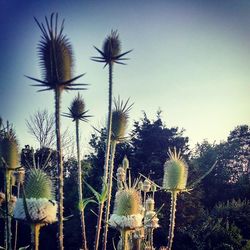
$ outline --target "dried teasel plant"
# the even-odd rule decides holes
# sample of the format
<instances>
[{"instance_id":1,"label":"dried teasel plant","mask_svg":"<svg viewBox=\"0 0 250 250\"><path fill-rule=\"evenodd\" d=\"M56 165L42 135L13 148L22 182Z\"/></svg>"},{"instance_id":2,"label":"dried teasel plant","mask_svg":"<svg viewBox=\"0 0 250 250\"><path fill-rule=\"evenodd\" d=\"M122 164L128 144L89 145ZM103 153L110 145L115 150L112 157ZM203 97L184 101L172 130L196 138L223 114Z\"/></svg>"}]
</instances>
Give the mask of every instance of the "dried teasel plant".
<instances>
[{"instance_id":1,"label":"dried teasel plant","mask_svg":"<svg viewBox=\"0 0 250 250\"><path fill-rule=\"evenodd\" d=\"M108 64L109 76L109 83L108 96L109 94L108 103L108 115L107 130L107 134L105 154L104 170L103 181L103 190L108 178L108 164L110 156L111 133L112 123L112 110L113 88L113 70L114 64L124 64L123 61L129 59L123 57L132 51L130 50L123 53L121 51L121 44L118 32L112 30L110 34L106 38L103 43L102 50L101 50L96 47L94 47L100 55L92 58L93 61L103 63L105 68ZM98 219L96 229L94 248L96 250L98 250L100 234L102 218L104 204L100 204L99 206ZM105 237L104 235L103 249L106 250L106 244Z\"/></svg>"},{"instance_id":2,"label":"dried teasel plant","mask_svg":"<svg viewBox=\"0 0 250 250\"><path fill-rule=\"evenodd\" d=\"M87 89L81 86L86 86L86 84L77 84L73 82L83 76L82 74L72 78L73 56L72 47L66 35L63 34L64 28L64 19L59 28L58 23L58 14L52 13L49 20L46 16L45 19L45 24L41 23L35 18L37 24L42 33L41 41L38 46L38 51L43 78L42 80L32 77L28 77L28 78L37 82L34 86L43 88L38 91L46 91L50 90L54 91L55 97L55 115L57 154L58 182L57 186L59 195L58 194L59 208L58 233L58 241L59 249L64 250L63 239L63 204L64 194L63 190L64 182L63 170L62 151L61 138L60 115L60 111L61 95L64 90L82 90Z\"/></svg>"},{"instance_id":3,"label":"dried teasel plant","mask_svg":"<svg viewBox=\"0 0 250 250\"><path fill-rule=\"evenodd\" d=\"M108 196L106 204L105 217L104 238L104 242L107 242L108 228L108 222L110 214L110 206L112 195L113 180L114 162L116 147L118 143L122 143L126 138L126 132L128 124L129 118L129 112L134 104L129 104L129 100L128 98L126 102L123 102L119 97L116 99L114 99L114 108L112 112L112 127L111 146L110 155L111 153L110 160L108 178ZM128 167L128 160L126 163L126 158L125 156L124 163L124 170L125 172Z\"/></svg>"},{"instance_id":4,"label":"dried teasel plant","mask_svg":"<svg viewBox=\"0 0 250 250\"><path fill-rule=\"evenodd\" d=\"M55 200L55 190L53 182L50 178L43 170L39 169L32 169L28 171L28 172L23 189L23 197L17 199L16 205L14 209L14 218L18 220L23 221L30 224L31 230L31 241L32 249L39 250L39 242L40 228L46 225L53 223L57 221L57 203Z\"/></svg>"}]
</instances>

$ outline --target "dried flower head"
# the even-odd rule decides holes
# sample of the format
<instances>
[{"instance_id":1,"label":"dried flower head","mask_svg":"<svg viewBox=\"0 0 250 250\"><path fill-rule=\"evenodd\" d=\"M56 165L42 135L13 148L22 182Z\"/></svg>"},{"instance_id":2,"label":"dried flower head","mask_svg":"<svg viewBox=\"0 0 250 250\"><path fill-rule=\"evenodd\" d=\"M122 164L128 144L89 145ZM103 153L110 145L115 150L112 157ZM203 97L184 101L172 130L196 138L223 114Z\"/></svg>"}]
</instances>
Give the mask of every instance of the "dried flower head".
<instances>
[{"instance_id":1,"label":"dried flower head","mask_svg":"<svg viewBox=\"0 0 250 250\"><path fill-rule=\"evenodd\" d=\"M54 187L52 182L47 174L43 170L39 169L33 169L29 171L24 187L25 191L23 198L17 200L16 205L14 211L14 217L21 220L25 220L31 223L40 223L44 224L51 223L56 221L57 205L56 201L54 199Z\"/></svg>"},{"instance_id":2,"label":"dried flower head","mask_svg":"<svg viewBox=\"0 0 250 250\"><path fill-rule=\"evenodd\" d=\"M122 100L121 101L119 96L117 100L115 98L114 103L114 105L115 107L112 113L112 140L114 140L118 142L124 140L125 138L126 131L128 124L128 120L129 116L128 114L133 104L129 105L128 106L129 98L124 104Z\"/></svg>"},{"instance_id":3,"label":"dried flower head","mask_svg":"<svg viewBox=\"0 0 250 250\"><path fill-rule=\"evenodd\" d=\"M154 199L149 197L148 199L147 197L146 204L146 210L149 211L153 211L154 209L155 202Z\"/></svg>"},{"instance_id":4,"label":"dried flower head","mask_svg":"<svg viewBox=\"0 0 250 250\"><path fill-rule=\"evenodd\" d=\"M34 198L38 199L41 198L45 198L49 200L53 200L55 198L54 187L53 183L50 178L43 170L39 169L33 169L29 171L27 178L25 182L25 190L26 198Z\"/></svg>"},{"instance_id":5,"label":"dried flower head","mask_svg":"<svg viewBox=\"0 0 250 250\"><path fill-rule=\"evenodd\" d=\"M105 63L105 67L108 64L116 63L120 64L124 64L124 63L120 61L127 60L129 60L127 58L123 58L123 56L131 52L133 50L130 50L124 53L121 53L121 43L119 37L118 32L112 30L110 35L108 35L103 44L103 46L102 50L101 50L96 47L94 47L100 54L100 56L98 57L92 57L92 59L93 61Z\"/></svg>"},{"instance_id":6,"label":"dried flower head","mask_svg":"<svg viewBox=\"0 0 250 250\"><path fill-rule=\"evenodd\" d=\"M57 220L57 215L56 217L57 211L57 205L55 201L53 201L43 198L38 199L34 198L29 198L31 199L26 199L27 206L29 215L32 222L38 222L46 224L56 222ZM16 204L14 211L14 217L17 219L23 220L27 221L27 215L24 208L24 204L23 199L18 198Z\"/></svg>"},{"instance_id":7,"label":"dried flower head","mask_svg":"<svg viewBox=\"0 0 250 250\"><path fill-rule=\"evenodd\" d=\"M43 87L42 91L59 89L60 90L71 90L86 89L84 88L79 88L78 85L87 85L85 84L73 84L72 82L84 75L82 75L72 78L73 57L72 48L67 36L63 34L64 28L64 19L61 24L58 28L58 14L56 14L54 19L54 13L51 13L50 21L46 16L45 19L45 24L41 23L35 18L35 20L42 33L42 39L38 46L38 52L40 60L40 64L42 69L43 81L32 77L27 77L39 83L32 86Z\"/></svg>"},{"instance_id":8,"label":"dried flower head","mask_svg":"<svg viewBox=\"0 0 250 250\"><path fill-rule=\"evenodd\" d=\"M149 192L151 187L151 182L147 179L145 179L143 183L143 191L145 192Z\"/></svg>"},{"instance_id":9,"label":"dried flower head","mask_svg":"<svg viewBox=\"0 0 250 250\"><path fill-rule=\"evenodd\" d=\"M138 192L138 191L133 188L127 188L129 189L120 190L116 193L115 202L114 212L112 213L119 215L124 216L136 214L139 214L140 212L141 198Z\"/></svg>"},{"instance_id":10,"label":"dried flower head","mask_svg":"<svg viewBox=\"0 0 250 250\"><path fill-rule=\"evenodd\" d=\"M87 116L88 110L85 110L85 104L83 99L81 95L78 92L78 94L73 100L69 108L69 113L64 113L63 116L73 119L73 121L80 120L87 122L89 117L91 117L92 116L88 115Z\"/></svg>"},{"instance_id":11,"label":"dried flower head","mask_svg":"<svg viewBox=\"0 0 250 250\"><path fill-rule=\"evenodd\" d=\"M14 170L18 167L19 163L18 143L14 132L12 129L8 131L3 133L3 135L0 139L0 165L4 164L8 169Z\"/></svg>"},{"instance_id":12,"label":"dried flower head","mask_svg":"<svg viewBox=\"0 0 250 250\"><path fill-rule=\"evenodd\" d=\"M169 155L170 159L165 163L164 168L163 188L167 189L168 190L175 190L180 191L186 189L187 180L188 174L188 167L186 163L182 158L179 153L181 152L177 153L175 148L173 152L169 151Z\"/></svg>"}]
</instances>

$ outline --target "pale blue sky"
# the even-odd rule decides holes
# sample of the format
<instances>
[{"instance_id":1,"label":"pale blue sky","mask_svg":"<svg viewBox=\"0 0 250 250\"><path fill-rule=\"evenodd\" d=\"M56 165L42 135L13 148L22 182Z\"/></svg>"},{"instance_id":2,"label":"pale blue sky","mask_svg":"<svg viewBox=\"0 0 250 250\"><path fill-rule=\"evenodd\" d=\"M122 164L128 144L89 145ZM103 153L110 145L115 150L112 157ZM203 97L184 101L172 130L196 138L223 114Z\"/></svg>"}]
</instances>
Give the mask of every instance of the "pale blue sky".
<instances>
[{"instance_id":1,"label":"pale blue sky","mask_svg":"<svg viewBox=\"0 0 250 250\"><path fill-rule=\"evenodd\" d=\"M118 29L124 51L134 48L127 66L116 65L114 71L114 95L124 98L130 97L135 104L131 113L131 123L143 116L141 110L145 110L149 118L154 118L157 110L161 108L163 112L163 118L167 126L177 126L186 130L185 135L189 137L192 146L206 138L211 142L225 139L234 127L241 124L250 124L250 2L241 0L207 1L176 1L164 0L118 1L14 1L0 0L1 55L0 68L0 113L4 119L14 123L21 145L28 144L35 145L26 130L25 120L38 109L48 108L53 113L53 92L37 93L34 87L28 86L33 83L23 76L41 77L36 47L40 37L40 32L33 19L33 15L41 21L52 12L59 12L59 18L66 18L65 31L73 46L75 58L75 74L86 73L81 82L90 83L89 90L82 92L87 107L94 116L90 122L95 126L104 125L107 111L108 73L102 65L91 61L90 57L96 55L93 45L100 48L105 37L113 29ZM63 93L62 111L66 111L72 99L77 93ZM91 130L86 124L82 124L82 137L86 142L89 138ZM69 126L74 132L74 127L71 121L62 117L63 127Z\"/></svg>"}]
</instances>

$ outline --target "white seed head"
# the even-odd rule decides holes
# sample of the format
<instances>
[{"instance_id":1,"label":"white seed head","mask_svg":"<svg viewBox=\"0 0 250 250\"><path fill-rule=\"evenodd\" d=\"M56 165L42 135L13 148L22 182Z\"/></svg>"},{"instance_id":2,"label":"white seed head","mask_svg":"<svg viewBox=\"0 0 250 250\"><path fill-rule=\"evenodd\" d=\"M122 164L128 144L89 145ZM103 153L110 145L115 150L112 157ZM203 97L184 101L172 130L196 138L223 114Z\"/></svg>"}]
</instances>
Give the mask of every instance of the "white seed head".
<instances>
[{"instance_id":1,"label":"white seed head","mask_svg":"<svg viewBox=\"0 0 250 250\"><path fill-rule=\"evenodd\" d=\"M152 198L148 198L146 201L146 210L149 211L153 211L154 209L155 202Z\"/></svg>"},{"instance_id":2,"label":"white seed head","mask_svg":"<svg viewBox=\"0 0 250 250\"><path fill-rule=\"evenodd\" d=\"M145 192L149 192L150 191L151 183L148 179L145 179L143 183L143 191Z\"/></svg>"},{"instance_id":3,"label":"white seed head","mask_svg":"<svg viewBox=\"0 0 250 250\"><path fill-rule=\"evenodd\" d=\"M113 228L130 229L135 229L142 226L142 222L143 216L140 214L136 214L124 216L121 216L116 214L112 214L109 221L110 226L115 227Z\"/></svg>"},{"instance_id":4,"label":"white seed head","mask_svg":"<svg viewBox=\"0 0 250 250\"><path fill-rule=\"evenodd\" d=\"M57 215L56 217L57 211L57 205L56 201L51 201L45 198L35 199L37 198L29 198L31 199L26 199L28 210L28 212L30 216L33 221L41 221L46 224L49 223L49 224L57 221ZM20 199L17 199L16 205L14 209L14 218L22 220L27 220L23 204L23 199L19 198Z\"/></svg>"}]
</instances>

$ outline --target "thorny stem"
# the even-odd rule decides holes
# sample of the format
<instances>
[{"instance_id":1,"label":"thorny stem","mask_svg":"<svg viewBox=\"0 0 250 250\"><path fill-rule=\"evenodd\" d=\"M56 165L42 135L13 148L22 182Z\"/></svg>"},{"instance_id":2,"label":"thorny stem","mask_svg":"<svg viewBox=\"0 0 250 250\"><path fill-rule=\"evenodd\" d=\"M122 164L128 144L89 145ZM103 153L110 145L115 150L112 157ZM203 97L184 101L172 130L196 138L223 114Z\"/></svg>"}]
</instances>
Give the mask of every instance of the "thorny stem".
<instances>
[{"instance_id":1,"label":"thorny stem","mask_svg":"<svg viewBox=\"0 0 250 250\"><path fill-rule=\"evenodd\" d=\"M59 202L58 211L58 248L61 250L65 249L64 248L63 241L64 236L63 235L63 210L64 212L63 204L64 194L63 190L64 182L63 170L62 149L61 144L60 123L60 107L61 93L61 89L56 87L55 92L55 115L56 133L57 153L57 161L58 181L57 185L58 191L58 204Z\"/></svg>"},{"instance_id":2,"label":"thorny stem","mask_svg":"<svg viewBox=\"0 0 250 250\"><path fill-rule=\"evenodd\" d=\"M114 162L116 147L117 142L114 139L111 143L111 157L109 163L109 169L108 186L108 196L106 204L105 224L105 225L103 237L103 250L106 250L107 241L108 231L108 223L110 212L110 206L112 195L112 188L113 178Z\"/></svg>"},{"instance_id":3,"label":"thorny stem","mask_svg":"<svg viewBox=\"0 0 250 250\"><path fill-rule=\"evenodd\" d=\"M17 248L17 244L18 232L18 222L16 219L15 226L15 231L14 246L14 250L18 249ZM17 189L17 198L21 197L20 196L20 182L18 182Z\"/></svg>"},{"instance_id":4,"label":"thorny stem","mask_svg":"<svg viewBox=\"0 0 250 250\"><path fill-rule=\"evenodd\" d=\"M31 227L31 249L34 250L38 250L39 248L39 238L41 225L39 224L32 224Z\"/></svg>"},{"instance_id":5,"label":"thorny stem","mask_svg":"<svg viewBox=\"0 0 250 250\"><path fill-rule=\"evenodd\" d=\"M129 231L125 229L123 230L121 230L122 244L122 250L129 250L128 243L128 237Z\"/></svg>"},{"instance_id":6,"label":"thorny stem","mask_svg":"<svg viewBox=\"0 0 250 250\"><path fill-rule=\"evenodd\" d=\"M108 169L108 165L110 154L110 150L112 122L112 98L113 78L113 63L111 62L107 65L109 65L109 92L108 111L108 117L107 132L107 136L105 152L104 174L103 177L103 184L102 188L103 190L106 182L107 184ZM104 202L103 202L99 204L99 208L97 224L96 229L95 241L95 245L94 249L97 250L98 250L100 235L101 226L103 210L104 206Z\"/></svg>"},{"instance_id":7,"label":"thorny stem","mask_svg":"<svg viewBox=\"0 0 250 250\"><path fill-rule=\"evenodd\" d=\"M9 209L10 195L11 197L10 190L11 172L11 171L6 168L5 175L5 195L6 199L5 200L5 248L9 250L13 249L12 248L11 243L11 218L9 214Z\"/></svg>"},{"instance_id":8,"label":"thorny stem","mask_svg":"<svg viewBox=\"0 0 250 250\"><path fill-rule=\"evenodd\" d=\"M83 199L82 182L82 174L80 157L80 153L79 136L79 119L76 119L76 136L77 152L77 156L78 174L78 194L79 204ZM85 250L87 250L87 243L86 232L85 223L84 212L81 208L80 212L81 226L82 244L82 248Z\"/></svg>"},{"instance_id":9,"label":"thorny stem","mask_svg":"<svg viewBox=\"0 0 250 250\"><path fill-rule=\"evenodd\" d=\"M170 217L170 222L169 231L168 242L167 249L170 250L172 249L173 240L174 236L175 221L176 207L178 191L172 191L171 194L171 200Z\"/></svg>"}]
</instances>

